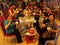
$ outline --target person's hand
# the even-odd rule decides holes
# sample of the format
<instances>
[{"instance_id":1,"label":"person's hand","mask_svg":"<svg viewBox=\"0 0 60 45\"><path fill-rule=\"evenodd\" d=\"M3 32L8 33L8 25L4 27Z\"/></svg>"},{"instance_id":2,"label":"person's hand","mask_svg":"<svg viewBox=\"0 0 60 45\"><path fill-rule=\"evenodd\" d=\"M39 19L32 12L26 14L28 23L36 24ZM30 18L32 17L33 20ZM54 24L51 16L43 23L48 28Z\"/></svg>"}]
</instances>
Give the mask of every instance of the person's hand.
<instances>
[{"instance_id":1,"label":"person's hand","mask_svg":"<svg viewBox=\"0 0 60 45\"><path fill-rule=\"evenodd\" d=\"M42 24L42 28L46 27L45 26L45 24Z\"/></svg>"},{"instance_id":2,"label":"person's hand","mask_svg":"<svg viewBox=\"0 0 60 45\"><path fill-rule=\"evenodd\" d=\"M53 30L49 27L47 27L47 31L50 32Z\"/></svg>"},{"instance_id":3,"label":"person's hand","mask_svg":"<svg viewBox=\"0 0 60 45\"><path fill-rule=\"evenodd\" d=\"M36 15L36 13L33 13L33 15Z\"/></svg>"},{"instance_id":4,"label":"person's hand","mask_svg":"<svg viewBox=\"0 0 60 45\"><path fill-rule=\"evenodd\" d=\"M9 20L8 24L9 26L12 22L12 20Z\"/></svg>"},{"instance_id":5,"label":"person's hand","mask_svg":"<svg viewBox=\"0 0 60 45\"><path fill-rule=\"evenodd\" d=\"M51 30L51 28L49 27L47 27L47 30Z\"/></svg>"},{"instance_id":6,"label":"person's hand","mask_svg":"<svg viewBox=\"0 0 60 45\"><path fill-rule=\"evenodd\" d=\"M17 10L15 10L14 13L17 14Z\"/></svg>"},{"instance_id":7,"label":"person's hand","mask_svg":"<svg viewBox=\"0 0 60 45\"><path fill-rule=\"evenodd\" d=\"M16 21L15 24L18 24L18 21Z\"/></svg>"}]
</instances>

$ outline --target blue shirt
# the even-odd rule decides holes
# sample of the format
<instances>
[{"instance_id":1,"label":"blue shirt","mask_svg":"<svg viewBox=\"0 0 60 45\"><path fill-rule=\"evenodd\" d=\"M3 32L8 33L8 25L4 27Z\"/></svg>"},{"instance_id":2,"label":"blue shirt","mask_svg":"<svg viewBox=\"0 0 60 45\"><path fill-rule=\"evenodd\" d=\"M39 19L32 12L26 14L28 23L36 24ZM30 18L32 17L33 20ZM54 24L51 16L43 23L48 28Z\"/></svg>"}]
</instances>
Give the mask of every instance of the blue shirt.
<instances>
[{"instance_id":1,"label":"blue shirt","mask_svg":"<svg viewBox=\"0 0 60 45\"><path fill-rule=\"evenodd\" d=\"M10 34L14 32L14 24L13 26L12 22L7 30L5 30L7 34ZM4 26L8 24L8 20L5 20L4 22Z\"/></svg>"}]
</instances>

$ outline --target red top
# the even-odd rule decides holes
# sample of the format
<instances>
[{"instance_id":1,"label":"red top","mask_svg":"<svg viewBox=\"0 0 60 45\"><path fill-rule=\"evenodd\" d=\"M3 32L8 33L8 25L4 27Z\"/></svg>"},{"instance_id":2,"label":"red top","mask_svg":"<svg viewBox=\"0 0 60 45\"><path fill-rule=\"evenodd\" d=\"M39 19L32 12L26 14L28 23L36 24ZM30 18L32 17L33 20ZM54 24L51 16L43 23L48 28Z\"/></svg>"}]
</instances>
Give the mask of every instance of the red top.
<instances>
[{"instance_id":1,"label":"red top","mask_svg":"<svg viewBox=\"0 0 60 45\"><path fill-rule=\"evenodd\" d=\"M13 9L11 8L7 11L11 10L12 14L14 13ZM13 21L15 18L16 20L15 16L11 16Z\"/></svg>"}]
</instances>

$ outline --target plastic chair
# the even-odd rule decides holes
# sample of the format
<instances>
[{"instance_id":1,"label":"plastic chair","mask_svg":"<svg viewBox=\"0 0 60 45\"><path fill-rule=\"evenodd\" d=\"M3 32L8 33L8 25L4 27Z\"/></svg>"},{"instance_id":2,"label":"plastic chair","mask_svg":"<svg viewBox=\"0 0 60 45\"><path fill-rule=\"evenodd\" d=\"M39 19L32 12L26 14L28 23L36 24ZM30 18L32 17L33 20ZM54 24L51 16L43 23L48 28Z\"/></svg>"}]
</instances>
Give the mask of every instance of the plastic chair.
<instances>
[{"instance_id":1,"label":"plastic chair","mask_svg":"<svg viewBox=\"0 0 60 45\"><path fill-rule=\"evenodd\" d=\"M13 41L16 45L16 42L14 42L16 38L15 39L15 34L6 34L4 26L4 23L1 23L2 30L3 30L4 39L4 43L5 45L7 40L7 44L9 42L13 43Z\"/></svg>"}]
</instances>

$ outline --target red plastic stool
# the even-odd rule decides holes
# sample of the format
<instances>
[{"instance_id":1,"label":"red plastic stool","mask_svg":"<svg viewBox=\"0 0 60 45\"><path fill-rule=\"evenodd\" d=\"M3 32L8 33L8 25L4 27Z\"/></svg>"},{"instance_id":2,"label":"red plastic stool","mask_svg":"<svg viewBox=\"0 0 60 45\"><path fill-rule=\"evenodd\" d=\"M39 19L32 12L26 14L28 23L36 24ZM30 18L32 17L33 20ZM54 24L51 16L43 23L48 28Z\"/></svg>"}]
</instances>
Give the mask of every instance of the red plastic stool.
<instances>
[{"instance_id":1,"label":"red plastic stool","mask_svg":"<svg viewBox=\"0 0 60 45\"><path fill-rule=\"evenodd\" d=\"M35 35L34 28L30 28L26 34L25 33L26 37L26 41L27 43L34 42L35 42L35 37L34 39Z\"/></svg>"},{"instance_id":2,"label":"red plastic stool","mask_svg":"<svg viewBox=\"0 0 60 45\"><path fill-rule=\"evenodd\" d=\"M26 42L29 43L33 42L34 44L35 41L35 37L34 39L35 35L33 34L26 33Z\"/></svg>"}]
</instances>

